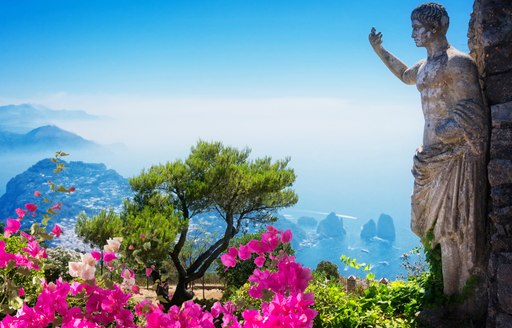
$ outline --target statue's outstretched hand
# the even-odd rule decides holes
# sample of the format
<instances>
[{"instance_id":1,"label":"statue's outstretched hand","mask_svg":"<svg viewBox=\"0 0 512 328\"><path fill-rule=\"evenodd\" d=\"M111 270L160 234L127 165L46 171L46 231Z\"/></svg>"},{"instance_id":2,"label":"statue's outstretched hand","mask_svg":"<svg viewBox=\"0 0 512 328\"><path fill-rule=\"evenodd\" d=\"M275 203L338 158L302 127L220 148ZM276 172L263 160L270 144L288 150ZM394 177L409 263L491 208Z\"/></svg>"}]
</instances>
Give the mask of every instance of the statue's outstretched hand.
<instances>
[{"instance_id":1,"label":"statue's outstretched hand","mask_svg":"<svg viewBox=\"0 0 512 328\"><path fill-rule=\"evenodd\" d=\"M372 27L371 31L369 35L369 41L371 45L374 49L380 48L382 44L382 33L376 31L375 27Z\"/></svg>"}]
</instances>

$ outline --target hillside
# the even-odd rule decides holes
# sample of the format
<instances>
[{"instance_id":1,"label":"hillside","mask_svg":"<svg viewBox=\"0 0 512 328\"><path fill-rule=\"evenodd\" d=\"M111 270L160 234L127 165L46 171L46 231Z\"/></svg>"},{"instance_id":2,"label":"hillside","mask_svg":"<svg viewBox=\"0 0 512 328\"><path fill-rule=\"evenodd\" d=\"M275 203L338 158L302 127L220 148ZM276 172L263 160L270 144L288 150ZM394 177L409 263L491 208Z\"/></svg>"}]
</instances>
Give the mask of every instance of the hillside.
<instances>
[{"instance_id":1,"label":"hillside","mask_svg":"<svg viewBox=\"0 0 512 328\"><path fill-rule=\"evenodd\" d=\"M56 165L48 159L40 161L24 172L11 179L8 183L5 194L0 199L0 218L14 217L16 208L23 208L25 203L35 203L44 210L49 206L41 202L44 196L50 199L55 203L62 202L62 209L58 215L52 219L51 224L59 223L71 239L65 238L69 244L64 246L71 248L75 248L76 239L72 238L76 217L80 212L84 211L90 216L104 209L112 208L116 211L120 211L124 199L132 196L131 191L127 180L112 169L108 169L104 164L96 164L80 162L70 162L66 163L64 170L57 175L53 171ZM73 193L55 193L49 190L48 180L67 187L74 186L77 190ZM23 220L23 227L29 227L33 222L29 217ZM34 191L39 190L43 197L34 197ZM37 219L42 218L37 215Z\"/></svg>"}]
</instances>

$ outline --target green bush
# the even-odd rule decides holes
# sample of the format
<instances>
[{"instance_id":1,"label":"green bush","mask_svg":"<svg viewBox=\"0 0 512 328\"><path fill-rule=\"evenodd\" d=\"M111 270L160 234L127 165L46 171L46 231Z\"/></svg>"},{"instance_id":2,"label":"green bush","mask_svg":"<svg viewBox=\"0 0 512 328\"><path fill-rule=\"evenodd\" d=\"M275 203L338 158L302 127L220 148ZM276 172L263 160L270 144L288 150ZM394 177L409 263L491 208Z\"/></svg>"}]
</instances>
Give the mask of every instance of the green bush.
<instances>
[{"instance_id":1,"label":"green bush","mask_svg":"<svg viewBox=\"0 0 512 328\"><path fill-rule=\"evenodd\" d=\"M338 267L333 263L329 261L323 261L319 262L314 272L325 275L325 277L329 279L334 280L338 279L339 277Z\"/></svg>"},{"instance_id":2,"label":"green bush","mask_svg":"<svg viewBox=\"0 0 512 328\"><path fill-rule=\"evenodd\" d=\"M415 281L404 282L400 281L393 282L388 285L374 283L368 288L359 293L347 293L341 284L326 279L319 274L310 284L307 292L313 292L315 296L315 309L318 313L314 323L314 327L330 328L357 327L416 327L415 314L420 308L424 293L423 288Z\"/></svg>"},{"instance_id":3,"label":"green bush","mask_svg":"<svg viewBox=\"0 0 512 328\"><path fill-rule=\"evenodd\" d=\"M41 290L41 280L44 276L43 270L32 270L22 267L14 267L11 263L5 267L0 269L0 304L3 313L8 313L20 308L25 301L29 306L34 305L37 298ZM16 254L21 252L27 246L27 242L19 236L12 236L8 239L0 235L0 240L4 240L6 244L5 251L12 254ZM22 287L25 295L19 298L18 292Z\"/></svg>"}]
</instances>

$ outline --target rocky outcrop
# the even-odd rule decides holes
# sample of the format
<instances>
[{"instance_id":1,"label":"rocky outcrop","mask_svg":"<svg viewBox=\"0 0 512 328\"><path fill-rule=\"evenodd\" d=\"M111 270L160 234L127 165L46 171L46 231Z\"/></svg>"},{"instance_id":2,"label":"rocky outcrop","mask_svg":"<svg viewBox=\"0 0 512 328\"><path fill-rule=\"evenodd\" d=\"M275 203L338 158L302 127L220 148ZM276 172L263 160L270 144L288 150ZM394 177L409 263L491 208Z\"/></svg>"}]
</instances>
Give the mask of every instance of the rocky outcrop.
<instances>
[{"instance_id":1,"label":"rocky outcrop","mask_svg":"<svg viewBox=\"0 0 512 328\"><path fill-rule=\"evenodd\" d=\"M320 238L330 238L343 239L347 233L344 228L342 219L338 217L335 213L330 213L326 218L319 222L317 229L317 233Z\"/></svg>"},{"instance_id":2,"label":"rocky outcrop","mask_svg":"<svg viewBox=\"0 0 512 328\"><path fill-rule=\"evenodd\" d=\"M489 221L489 257L487 289L489 302L488 309L487 327L512 327L512 259L512 117L512 2L508 0L475 0L468 35L471 54L477 63L484 92L490 107L492 128L489 157L488 174L490 188Z\"/></svg>"},{"instance_id":3,"label":"rocky outcrop","mask_svg":"<svg viewBox=\"0 0 512 328\"><path fill-rule=\"evenodd\" d=\"M379 217L377 224L377 237L387 240L391 241L395 240L396 235L394 223L392 217L386 214L381 214Z\"/></svg>"},{"instance_id":4,"label":"rocky outcrop","mask_svg":"<svg viewBox=\"0 0 512 328\"><path fill-rule=\"evenodd\" d=\"M370 240L368 239L374 238L377 234L377 226L374 220L372 219L371 219L365 224L364 224L361 230L360 237L363 239Z\"/></svg>"}]
</instances>

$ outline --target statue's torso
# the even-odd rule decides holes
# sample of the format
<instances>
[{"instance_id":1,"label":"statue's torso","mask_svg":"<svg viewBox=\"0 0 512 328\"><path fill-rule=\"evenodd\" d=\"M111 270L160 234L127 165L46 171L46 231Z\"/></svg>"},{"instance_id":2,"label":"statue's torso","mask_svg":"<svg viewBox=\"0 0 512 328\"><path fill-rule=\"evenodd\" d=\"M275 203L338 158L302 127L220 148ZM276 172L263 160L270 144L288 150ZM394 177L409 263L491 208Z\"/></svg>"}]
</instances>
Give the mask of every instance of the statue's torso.
<instances>
[{"instance_id":1,"label":"statue's torso","mask_svg":"<svg viewBox=\"0 0 512 328\"><path fill-rule=\"evenodd\" d=\"M465 98L465 93L463 80L467 78L468 67L464 67L472 62L467 60L468 56L453 48L449 48L446 52L439 56L425 60L419 67L416 80L416 85L421 95L422 106L425 122L423 141L424 146L434 145L442 142L435 132L437 128L452 117L451 109L459 102Z\"/></svg>"}]
</instances>

